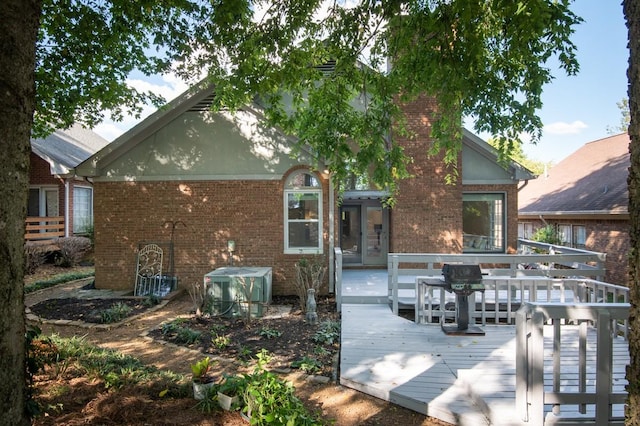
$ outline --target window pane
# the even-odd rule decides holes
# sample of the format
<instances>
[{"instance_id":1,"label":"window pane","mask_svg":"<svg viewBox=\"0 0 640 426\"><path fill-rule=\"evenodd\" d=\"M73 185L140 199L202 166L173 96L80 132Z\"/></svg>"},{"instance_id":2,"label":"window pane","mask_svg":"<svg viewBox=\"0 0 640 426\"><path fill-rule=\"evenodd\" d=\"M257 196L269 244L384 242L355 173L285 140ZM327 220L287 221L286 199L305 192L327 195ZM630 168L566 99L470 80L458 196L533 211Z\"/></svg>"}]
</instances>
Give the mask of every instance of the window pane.
<instances>
[{"instance_id":1,"label":"window pane","mask_svg":"<svg viewBox=\"0 0 640 426\"><path fill-rule=\"evenodd\" d=\"M86 231L92 224L92 191L90 188L74 187L73 210L73 233L81 233Z\"/></svg>"},{"instance_id":2,"label":"window pane","mask_svg":"<svg viewBox=\"0 0 640 426\"><path fill-rule=\"evenodd\" d=\"M578 225L574 225L576 226L573 226L573 238L574 240L573 247L582 249L586 248L586 230L585 226Z\"/></svg>"},{"instance_id":3,"label":"window pane","mask_svg":"<svg viewBox=\"0 0 640 426\"><path fill-rule=\"evenodd\" d=\"M288 216L289 220L304 219L318 219L319 195L316 193L288 193Z\"/></svg>"},{"instance_id":4,"label":"window pane","mask_svg":"<svg viewBox=\"0 0 640 426\"><path fill-rule=\"evenodd\" d=\"M504 236L504 194L463 194L463 251L467 252L474 251L488 251L503 252L505 247Z\"/></svg>"},{"instance_id":5,"label":"window pane","mask_svg":"<svg viewBox=\"0 0 640 426\"><path fill-rule=\"evenodd\" d=\"M319 241L318 222L289 222L289 248L317 248L319 245Z\"/></svg>"},{"instance_id":6,"label":"window pane","mask_svg":"<svg viewBox=\"0 0 640 426\"><path fill-rule=\"evenodd\" d=\"M571 244L571 226L569 225L558 225L558 236L560 240L560 244L566 246L570 246Z\"/></svg>"},{"instance_id":7,"label":"window pane","mask_svg":"<svg viewBox=\"0 0 640 426\"><path fill-rule=\"evenodd\" d=\"M309 187L315 188L319 188L320 184L317 178L311 174L307 173L297 173L289 177L287 184L287 188L306 188L304 187L311 188Z\"/></svg>"}]
</instances>

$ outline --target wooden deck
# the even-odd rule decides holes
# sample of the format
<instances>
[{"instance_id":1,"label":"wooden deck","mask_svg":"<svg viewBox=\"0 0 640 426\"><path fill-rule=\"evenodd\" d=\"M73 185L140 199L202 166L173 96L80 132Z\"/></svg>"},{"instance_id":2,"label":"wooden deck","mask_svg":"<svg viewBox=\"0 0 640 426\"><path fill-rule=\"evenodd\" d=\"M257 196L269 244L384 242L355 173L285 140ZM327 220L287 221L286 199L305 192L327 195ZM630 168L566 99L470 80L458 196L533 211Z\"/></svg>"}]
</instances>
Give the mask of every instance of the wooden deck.
<instances>
[{"instance_id":1,"label":"wooden deck","mask_svg":"<svg viewBox=\"0 0 640 426\"><path fill-rule=\"evenodd\" d=\"M517 414L515 399L515 357L516 351L515 326L503 325L488 325L484 327L485 336L446 336L438 325L421 325L393 314L388 303L372 304L372 298L387 294L386 281L378 277L369 283L361 282L357 284L351 280L362 280L362 271L350 277L348 273L343 286L350 300L356 300L358 287L368 292L365 304L345 302L342 307L342 325L340 371L340 384L454 424L467 425L523 425ZM617 338L614 349L614 388L623 390L626 383L624 370L629 361L627 342ZM566 359L567 375L562 384L563 388L570 388L574 382L571 378L574 365L569 332L562 337L570 340L562 346L563 366ZM545 337L545 353L552 351L552 339ZM615 406L615 415L622 415L623 406ZM563 413L575 416L577 412Z\"/></svg>"}]
</instances>

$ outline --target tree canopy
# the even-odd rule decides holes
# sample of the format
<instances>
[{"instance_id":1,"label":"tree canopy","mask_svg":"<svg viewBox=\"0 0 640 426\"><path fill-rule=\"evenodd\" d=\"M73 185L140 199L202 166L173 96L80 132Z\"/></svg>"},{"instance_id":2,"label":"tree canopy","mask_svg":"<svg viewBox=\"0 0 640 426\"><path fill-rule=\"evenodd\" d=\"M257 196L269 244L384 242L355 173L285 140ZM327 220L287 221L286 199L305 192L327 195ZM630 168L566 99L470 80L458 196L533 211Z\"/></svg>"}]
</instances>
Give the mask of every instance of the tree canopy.
<instances>
[{"instance_id":1,"label":"tree canopy","mask_svg":"<svg viewBox=\"0 0 640 426\"><path fill-rule=\"evenodd\" d=\"M0 205L0 292L3 296L0 320L0 388L6 397L0 405L0 417L6 424L29 424L23 413L24 347L21 343L25 327L23 298L24 232L29 171L29 138L76 122L95 126L107 111L117 120L130 110L139 113L142 102L162 103L157 96L130 88L126 79L135 70L148 75L173 71L194 83L204 74L214 88L217 107L235 108L248 102L259 101L271 123L298 137L301 144L308 144L331 169L335 180L342 181L348 172L363 174L373 169L371 179L376 185L394 190L396 180L407 176L407 159L388 131L407 133L397 104L423 94L437 98L440 110L432 128L433 143L428 153L443 152L446 163L454 166L461 143L462 116L474 116L477 131L496 135L500 150L506 153L517 144L520 133L529 133L533 141L539 140L542 124L535 111L541 106L542 87L553 79L548 60L557 58L562 69L571 75L579 70L570 36L581 20L569 8L570 0L505 1L501 0L346 1L302 0L110 0L7 0L0 2L0 84L2 96L0 120L0 148L5 155L0 182L0 199L12 201Z\"/></svg>"},{"instance_id":2,"label":"tree canopy","mask_svg":"<svg viewBox=\"0 0 640 426\"><path fill-rule=\"evenodd\" d=\"M136 110L142 101L162 102L150 93L140 93L126 85L126 77L134 68L148 74L173 71L193 83L203 75L216 89L215 107L234 108L258 100L270 122L314 149L320 161L329 165L336 181L342 181L349 172L360 176L372 171L370 179L377 186L394 190L396 180L407 177L406 158L388 131L408 135L397 104L423 94L438 98L439 114L431 129L434 141L427 154L444 153L447 165L454 166L461 146L462 116L475 117L475 131L494 134L499 150L504 154L520 144L520 135L527 132L534 144L540 137L542 124L538 116L543 86L554 78L548 61L554 57L566 73L573 74L579 70L570 36L581 21L569 8L570 0L516 2L463 0L333 2L318 0L199 1L186 0L127 2L73 2L45 0L37 54L38 112L36 130L50 129L78 121L94 125L108 109L119 119L126 108Z\"/></svg>"}]
</instances>

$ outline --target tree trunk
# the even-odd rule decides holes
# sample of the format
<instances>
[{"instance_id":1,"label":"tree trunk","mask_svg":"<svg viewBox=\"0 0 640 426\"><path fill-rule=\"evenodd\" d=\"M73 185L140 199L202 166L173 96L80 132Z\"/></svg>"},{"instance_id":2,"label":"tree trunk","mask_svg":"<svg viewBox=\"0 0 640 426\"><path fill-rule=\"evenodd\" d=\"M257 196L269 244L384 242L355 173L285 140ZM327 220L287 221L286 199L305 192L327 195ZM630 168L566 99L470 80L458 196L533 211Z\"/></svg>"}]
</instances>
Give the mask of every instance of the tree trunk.
<instances>
[{"instance_id":1,"label":"tree trunk","mask_svg":"<svg viewBox=\"0 0 640 426\"><path fill-rule=\"evenodd\" d=\"M2 156L0 170L0 424L7 425L29 424L30 420L26 413L25 340L24 293L23 289L24 267L24 237L29 178L30 136L35 104L35 50L41 5L41 0L1 0L0 5L0 152Z\"/></svg>"},{"instance_id":2,"label":"tree trunk","mask_svg":"<svg viewBox=\"0 0 640 426\"><path fill-rule=\"evenodd\" d=\"M630 139L630 164L628 180L629 196L630 231L629 276L630 300L631 306L629 319L630 323L629 345L630 361L626 374L628 382L628 397L625 416L627 425L640 425L640 287L638 281L640 277L640 117L639 107L640 97L639 65L638 60L640 53L640 10L637 0L625 0L623 5L628 31L630 56L627 74L629 82L628 91L630 115L629 135Z\"/></svg>"}]
</instances>

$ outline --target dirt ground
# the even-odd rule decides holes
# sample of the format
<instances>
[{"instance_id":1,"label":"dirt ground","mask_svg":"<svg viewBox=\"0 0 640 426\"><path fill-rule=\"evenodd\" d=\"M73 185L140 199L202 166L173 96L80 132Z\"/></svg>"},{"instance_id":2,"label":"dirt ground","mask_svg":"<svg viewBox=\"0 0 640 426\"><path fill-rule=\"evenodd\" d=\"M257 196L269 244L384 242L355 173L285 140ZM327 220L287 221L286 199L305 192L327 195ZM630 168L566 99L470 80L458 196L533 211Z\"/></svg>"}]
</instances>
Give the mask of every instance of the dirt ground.
<instances>
[{"instance_id":1,"label":"dirt ground","mask_svg":"<svg viewBox=\"0 0 640 426\"><path fill-rule=\"evenodd\" d=\"M148 390L131 389L118 391L105 389L104 384L80 374L77 378L72 374L61 383L61 379L52 379L50 374L38 377L37 387L40 400L48 409L48 414L38 418L34 424L39 425L119 424L136 425L158 425L181 424L206 425L247 425L246 421L236 412L231 413L220 411L204 414L194 408L195 403L192 398L172 399L155 398ZM179 316L192 317L193 306L188 295L183 294L160 309L148 312L131 321L109 328L92 328L44 323L38 324L45 334L56 333L64 337L85 336L86 340L99 346L116 350L139 359L146 364L179 373L190 374L190 365L210 351L204 346L183 347L161 340L153 330L159 330L161 324L172 320ZM293 383L299 396L309 408L319 411L327 422L337 425L432 425L443 426L447 423L425 416L337 384L333 381L323 384L313 380L299 370L281 373L283 378ZM235 373L243 368L237 359L221 357L219 362L214 364L214 374ZM295 339L281 339L279 351L286 351L286 346L295 347ZM47 299L41 294L25 296L29 305L29 299ZM268 329L277 329L273 322ZM27 277L27 281L34 281L35 277ZM55 287L45 292L55 292Z\"/></svg>"}]
</instances>

